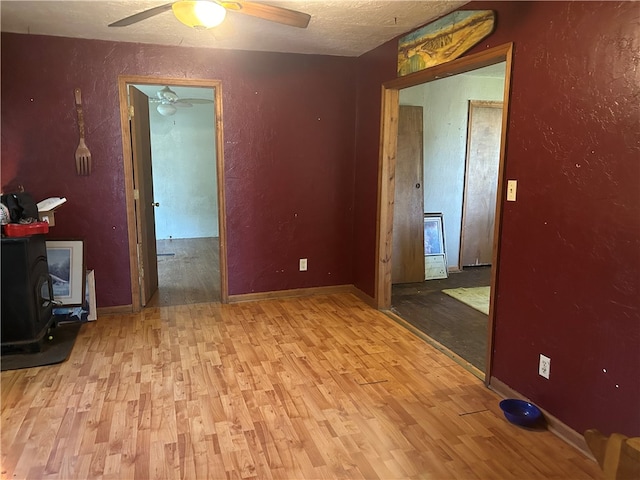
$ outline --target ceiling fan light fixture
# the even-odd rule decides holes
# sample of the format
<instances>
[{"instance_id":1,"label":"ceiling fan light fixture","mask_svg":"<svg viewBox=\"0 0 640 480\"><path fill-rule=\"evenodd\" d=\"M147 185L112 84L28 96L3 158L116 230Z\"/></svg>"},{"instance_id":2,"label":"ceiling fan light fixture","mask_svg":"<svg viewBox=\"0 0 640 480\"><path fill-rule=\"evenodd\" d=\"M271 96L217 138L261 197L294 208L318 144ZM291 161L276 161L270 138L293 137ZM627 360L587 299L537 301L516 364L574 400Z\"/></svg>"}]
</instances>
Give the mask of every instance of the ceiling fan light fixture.
<instances>
[{"instance_id":1,"label":"ceiling fan light fixture","mask_svg":"<svg viewBox=\"0 0 640 480\"><path fill-rule=\"evenodd\" d=\"M197 29L207 29L220 25L226 16L226 9L221 5L213 1L205 0L187 1L189 0L181 0L173 3L172 8L174 14L179 21L188 26Z\"/></svg>"},{"instance_id":2,"label":"ceiling fan light fixture","mask_svg":"<svg viewBox=\"0 0 640 480\"><path fill-rule=\"evenodd\" d=\"M161 115L165 116L169 116L173 115L177 112L177 108L173 105L168 103L161 103L157 106L157 110Z\"/></svg>"},{"instance_id":3,"label":"ceiling fan light fixture","mask_svg":"<svg viewBox=\"0 0 640 480\"><path fill-rule=\"evenodd\" d=\"M172 102L178 100L178 95L172 90L167 86L166 86L157 92L157 96L160 100Z\"/></svg>"}]
</instances>

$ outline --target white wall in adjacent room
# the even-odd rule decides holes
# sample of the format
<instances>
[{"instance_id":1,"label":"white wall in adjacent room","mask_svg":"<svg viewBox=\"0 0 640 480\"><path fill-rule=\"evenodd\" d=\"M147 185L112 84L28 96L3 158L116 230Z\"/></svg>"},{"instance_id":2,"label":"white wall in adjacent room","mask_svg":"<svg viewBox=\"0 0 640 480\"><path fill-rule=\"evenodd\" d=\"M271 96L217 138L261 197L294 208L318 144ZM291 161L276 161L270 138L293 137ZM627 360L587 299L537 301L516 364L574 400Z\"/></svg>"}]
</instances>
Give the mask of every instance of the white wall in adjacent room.
<instances>
[{"instance_id":1,"label":"white wall in adjacent room","mask_svg":"<svg viewBox=\"0 0 640 480\"><path fill-rule=\"evenodd\" d=\"M160 205L155 210L156 239L215 237L219 237L214 109L214 104L198 104L190 108L179 108L176 114L166 117L159 114L154 103L150 103L150 119L154 198Z\"/></svg>"}]
</instances>

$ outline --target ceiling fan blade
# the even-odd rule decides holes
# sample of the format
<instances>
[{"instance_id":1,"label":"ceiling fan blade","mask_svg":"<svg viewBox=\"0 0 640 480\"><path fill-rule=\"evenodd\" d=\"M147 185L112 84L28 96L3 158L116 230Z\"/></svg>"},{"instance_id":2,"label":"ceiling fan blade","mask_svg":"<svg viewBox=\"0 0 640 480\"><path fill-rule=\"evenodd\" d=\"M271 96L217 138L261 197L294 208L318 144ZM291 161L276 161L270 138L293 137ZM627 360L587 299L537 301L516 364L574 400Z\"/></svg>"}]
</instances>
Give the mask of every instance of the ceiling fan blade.
<instances>
[{"instance_id":1,"label":"ceiling fan blade","mask_svg":"<svg viewBox=\"0 0 640 480\"><path fill-rule=\"evenodd\" d=\"M237 1L236 3L240 5L241 9L231 9L235 12L260 18L266 20L304 29L308 26L311 16L304 13L280 7L259 3L253 2Z\"/></svg>"},{"instance_id":2,"label":"ceiling fan blade","mask_svg":"<svg viewBox=\"0 0 640 480\"><path fill-rule=\"evenodd\" d=\"M159 6L140 12L112 23L107 26L112 27L121 27L128 26L141 21L152 17L162 13L171 9L173 3L174 2Z\"/></svg>"},{"instance_id":3,"label":"ceiling fan blade","mask_svg":"<svg viewBox=\"0 0 640 480\"><path fill-rule=\"evenodd\" d=\"M189 108L193 107L192 103L181 99L175 102L172 102L171 104L177 107L185 108Z\"/></svg>"},{"instance_id":4,"label":"ceiling fan blade","mask_svg":"<svg viewBox=\"0 0 640 480\"><path fill-rule=\"evenodd\" d=\"M180 99L180 101L187 102L191 104L208 104L213 103L213 100L206 99L190 98L186 98L184 99Z\"/></svg>"}]
</instances>

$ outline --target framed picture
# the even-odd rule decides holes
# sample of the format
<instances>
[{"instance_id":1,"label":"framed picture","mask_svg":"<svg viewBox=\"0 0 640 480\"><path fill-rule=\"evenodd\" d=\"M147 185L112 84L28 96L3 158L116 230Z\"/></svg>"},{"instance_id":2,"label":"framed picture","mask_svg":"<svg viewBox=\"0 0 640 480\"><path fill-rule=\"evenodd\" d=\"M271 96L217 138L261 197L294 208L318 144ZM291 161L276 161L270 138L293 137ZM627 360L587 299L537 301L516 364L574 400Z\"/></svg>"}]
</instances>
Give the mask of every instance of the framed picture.
<instances>
[{"instance_id":1,"label":"framed picture","mask_svg":"<svg viewBox=\"0 0 640 480\"><path fill-rule=\"evenodd\" d=\"M492 10L469 10L467 11L455 11L399 39L398 46L398 76L402 76L453 60L461 56L493 31L495 14Z\"/></svg>"},{"instance_id":2,"label":"framed picture","mask_svg":"<svg viewBox=\"0 0 640 480\"><path fill-rule=\"evenodd\" d=\"M46 242L48 266L53 285L54 300L65 306L81 306L85 298L85 273L83 253L83 241L79 240L56 240Z\"/></svg>"},{"instance_id":3,"label":"framed picture","mask_svg":"<svg viewBox=\"0 0 640 480\"><path fill-rule=\"evenodd\" d=\"M94 270L86 270L86 284L85 305L88 311L87 321L93 321L97 320L97 308L96 304L95 283L95 274Z\"/></svg>"},{"instance_id":4,"label":"framed picture","mask_svg":"<svg viewBox=\"0 0 640 480\"><path fill-rule=\"evenodd\" d=\"M448 271L447 269L446 258L444 254L437 254L433 255L425 255L425 280L440 279L448 278Z\"/></svg>"},{"instance_id":5,"label":"framed picture","mask_svg":"<svg viewBox=\"0 0 640 480\"><path fill-rule=\"evenodd\" d=\"M424 255L445 255L443 223L442 213L424 213Z\"/></svg>"}]
</instances>

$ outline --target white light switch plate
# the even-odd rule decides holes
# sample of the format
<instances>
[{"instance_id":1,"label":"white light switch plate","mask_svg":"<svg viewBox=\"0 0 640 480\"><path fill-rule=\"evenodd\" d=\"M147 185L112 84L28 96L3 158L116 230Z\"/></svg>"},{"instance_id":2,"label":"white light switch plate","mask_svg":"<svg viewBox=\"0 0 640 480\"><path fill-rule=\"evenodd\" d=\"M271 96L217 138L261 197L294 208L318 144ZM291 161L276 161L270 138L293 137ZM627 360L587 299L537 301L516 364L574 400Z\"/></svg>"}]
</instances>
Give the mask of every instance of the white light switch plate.
<instances>
[{"instance_id":1,"label":"white light switch plate","mask_svg":"<svg viewBox=\"0 0 640 480\"><path fill-rule=\"evenodd\" d=\"M516 201L517 181L518 180L508 180L507 183L507 201Z\"/></svg>"}]
</instances>

